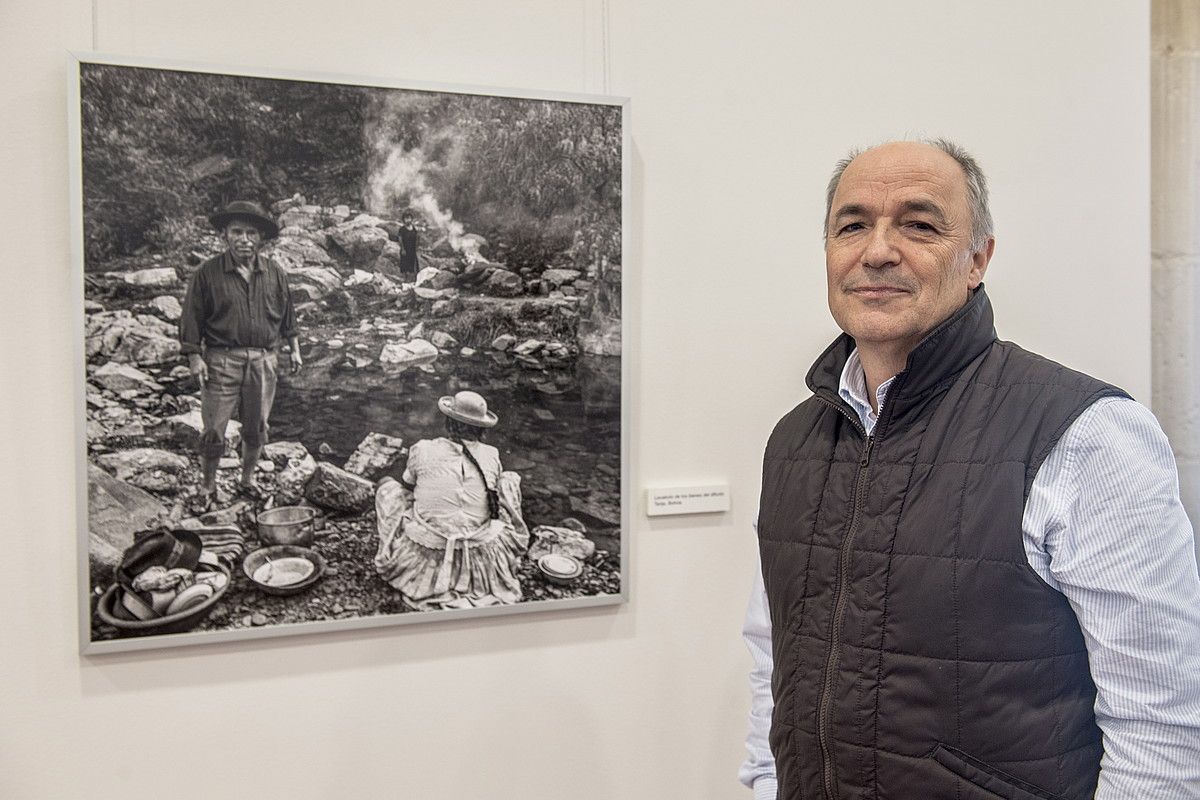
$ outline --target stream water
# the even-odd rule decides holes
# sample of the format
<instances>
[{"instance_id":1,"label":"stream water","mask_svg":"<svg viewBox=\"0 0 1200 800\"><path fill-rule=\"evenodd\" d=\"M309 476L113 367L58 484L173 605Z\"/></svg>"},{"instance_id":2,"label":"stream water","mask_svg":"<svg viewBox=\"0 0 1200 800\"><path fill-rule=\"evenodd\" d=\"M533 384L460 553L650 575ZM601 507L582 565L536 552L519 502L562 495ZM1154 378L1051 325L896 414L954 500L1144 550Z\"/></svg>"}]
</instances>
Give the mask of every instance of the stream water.
<instances>
[{"instance_id":1,"label":"stream water","mask_svg":"<svg viewBox=\"0 0 1200 800\"><path fill-rule=\"evenodd\" d=\"M438 398L466 388L481 393L500 420L484 439L499 449L503 467L520 473L528 524L558 524L564 516L582 518L599 546L614 552L619 545L620 503L620 358L582 355L567 369L530 369L500 354L444 355L424 367L402 370L378 364L359 370L342 368L346 354L334 350L306 353L306 366L301 376L281 376L271 420L272 441L298 440L320 459L342 465L369 432L401 437L405 445L444 434L444 418L436 407ZM391 471L398 478L404 461Z\"/></svg>"}]
</instances>

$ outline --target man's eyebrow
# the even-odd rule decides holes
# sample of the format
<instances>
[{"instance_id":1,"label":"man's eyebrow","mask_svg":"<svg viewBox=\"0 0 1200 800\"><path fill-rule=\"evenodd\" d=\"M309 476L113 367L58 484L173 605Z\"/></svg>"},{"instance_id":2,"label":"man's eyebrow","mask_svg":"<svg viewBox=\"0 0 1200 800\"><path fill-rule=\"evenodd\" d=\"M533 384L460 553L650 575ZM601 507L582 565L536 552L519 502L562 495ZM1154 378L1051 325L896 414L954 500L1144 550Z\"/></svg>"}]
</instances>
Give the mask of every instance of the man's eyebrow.
<instances>
[{"instance_id":1,"label":"man's eyebrow","mask_svg":"<svg viewBox=\"0 0 1200 800\"><path fill-rule=\"evenodd\" d=\"M906 201L901 204L901 211L907 213L927 213L936 218L939 222L944 224L946 221L946 217L941 207L932 201L924 199L915 199Z\"/></svg>"},{"instance_id":2,"label":"man's eyebrow","mask_svg":"<svg viewBox=\"0 0 1200 800\"><path fill-rule=\"evenodd\" d=\"M850 216L866 216L866 210L864 206L860 204L852 203L841 206L834 215L833 220L835 223L843 217Z\"/></svg>"}]
</instances>

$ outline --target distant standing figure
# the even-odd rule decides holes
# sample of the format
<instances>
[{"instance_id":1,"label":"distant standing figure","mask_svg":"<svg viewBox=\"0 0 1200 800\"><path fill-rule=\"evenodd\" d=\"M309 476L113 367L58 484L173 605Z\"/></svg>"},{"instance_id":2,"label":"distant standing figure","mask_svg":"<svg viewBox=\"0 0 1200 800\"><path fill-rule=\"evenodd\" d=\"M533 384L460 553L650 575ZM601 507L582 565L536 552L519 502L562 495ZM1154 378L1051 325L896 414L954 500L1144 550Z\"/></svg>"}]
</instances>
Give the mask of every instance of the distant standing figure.
<instances>
[{"instance_id":1,"label":"distant standing figure","mask_svg":"<svg viewBox=\"0 0 1200 800\"><path fill-rule=\"evenodd\" d=\"M203 430L199 445L202 473L199 502L202 511L216 502L216 472L225 447L225 429L235 414L242 424L242 470L239 492L257 501L261 494L255 480L255 469L267 438L268 422L276 388L277 362L276 348L281 338L290 342L290 367L294 374L302 368L295 314L285 272L258 252L264 242L278 235L278 226L261 206L251 201L234 201L209 219L222 234L228 249L203 263L188 282L180 325L181 350L188 356L190 370L200 383Z\"/></svg>"},{"instance_id":2,"label":"distant standing figure","mask_svg":"<svg viewBox=\"0 0 1200 800\"><path fill-rule=\"evenodd\" d=\"M414 212L405 210L401 217L401 224L398 232L398 236L402 249L400 268L403 276L408 279L414 279L418 271L418 264L417 249L419 233L423 230L423 226L416 222Z\"/></svg>"},{"instance_id":3,"label":"distant standing figure","mask_svg":"<svg viewBox=\"0 0 1200 800\"><path fill-rule=\"evenodd\" d=\"M417 611L517 603L523 595L515 570L517 559L528 549L529 533L521 514L520 477L514 472L503 472L497 448L479 441L486 430L496 425L497 418L477 392L463 391L439 399L438 410L445 416L446 436L418 441L410 449L401 483L386 477L377 490L376 505L379 547L373 563L381 577L401 592L404 603Z\"/></svg>"}]
</instances>

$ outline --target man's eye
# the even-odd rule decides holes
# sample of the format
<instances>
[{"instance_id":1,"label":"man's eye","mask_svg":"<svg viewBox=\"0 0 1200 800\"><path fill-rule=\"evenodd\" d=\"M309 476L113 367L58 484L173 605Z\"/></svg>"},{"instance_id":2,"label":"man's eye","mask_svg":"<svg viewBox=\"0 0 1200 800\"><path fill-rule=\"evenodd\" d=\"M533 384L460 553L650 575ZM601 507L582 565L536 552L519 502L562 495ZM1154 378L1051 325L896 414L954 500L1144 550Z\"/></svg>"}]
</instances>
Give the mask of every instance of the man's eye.
<instances>
[{"instance_id":1,"label":"man's eye","mask_svg":"<svg viewBox=\"0 0 1200 800\"><path fill-rule=\"evenodd\" d=\"M935 232L936 230L932 225L926 222L918 221L909 223L909 227L922 232Z\"/></svg>"},{"instance_id":2,"label":"man's eye","mask_svg":"<svg viewBox=\"0 0 1200 800\"><path fill-rule=\"evenodd\" d=\"M853 232L860 230L864 227L862 223L858 222L852 222L843 226L838 230L838 234Z\"/></svg>"}]
</instances>

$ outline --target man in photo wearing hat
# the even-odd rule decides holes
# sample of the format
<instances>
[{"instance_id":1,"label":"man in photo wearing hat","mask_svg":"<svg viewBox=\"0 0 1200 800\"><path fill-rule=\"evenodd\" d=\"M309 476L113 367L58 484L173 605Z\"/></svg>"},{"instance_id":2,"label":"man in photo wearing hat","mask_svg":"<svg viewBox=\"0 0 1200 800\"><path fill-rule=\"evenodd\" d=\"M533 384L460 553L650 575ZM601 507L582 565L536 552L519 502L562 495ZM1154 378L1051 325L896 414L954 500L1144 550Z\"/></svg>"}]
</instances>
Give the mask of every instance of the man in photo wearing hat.
<instances>
[{"instance_id":1,"label":"man in photo wearing hat","mask_svg":"<svg viewBox=\"0 0 1200 800\"><path fill-rule=\"evenodd\" d=\"M242 424L242 471L239 485L241 493L258 500L255 471L263 445L267 442L268 420L276 391L277 347L281 338L289 343L290 368L294 374L302 368L295 314L285 272L258 251L264 242L278 235L278 226L261 206L251 201L234 201L209 219L225 240L227 251L204 262L190 279L185 296L180 324L181 351L188 356L190 370L201 385L203 431L199 443L202 470L201 505L208 507L216 500L216 471L225 447L225 429L235 414Z\"/></svg>"}]
</instances>

